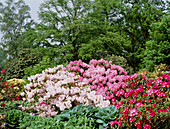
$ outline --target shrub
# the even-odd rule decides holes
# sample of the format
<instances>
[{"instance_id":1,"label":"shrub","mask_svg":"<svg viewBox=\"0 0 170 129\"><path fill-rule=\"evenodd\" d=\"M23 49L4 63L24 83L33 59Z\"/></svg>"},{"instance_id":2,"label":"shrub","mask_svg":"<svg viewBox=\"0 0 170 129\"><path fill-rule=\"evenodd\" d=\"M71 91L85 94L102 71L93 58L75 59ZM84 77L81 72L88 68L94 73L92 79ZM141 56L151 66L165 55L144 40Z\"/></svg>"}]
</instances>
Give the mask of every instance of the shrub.
<instances>
[{"instance_id":1,"label":"shrub","mask_svg":"<svg viewBox=\"0 0 170 129\"><path fill-rule=\"evenodd\" d=\"M0 99L0 100L4 100L2 101L7 100L5 101L10 100L19 100L20 98L20 92L21 94L23 84L25 81L21 79L17 79L13 78L15 79L11 79L4 82L2 82L1 91L0 96L1 94Z\"/></svg>"},{"instance_id":2,"label":"shrub","mask_svg":"<svg viewBox=\"0 0 170 129\"><path fill-rule=\"evenodd\" d=\"M120 95L124 94L124 93L120 91L119 96L116 95L118 89L123 85L125 85L125 81L127 76L127 72L125 72L123 68L117 65L113 64L112 65L112 61L109 62L102 59L97 61L97 60L92 59L89 64L87 64L81 61L81 60L73 62L70 62L70 64L66 66L67 69L72 72L76 73L76 74L81 76L80 79L80 81L84 82L85 84L89 84L91 87L92 92L93 90L96 91L96 94L101 95L111 102L109 103L116 105L116 104L115 100L119 98ZM113 87L115 87L114 91L113 88Z\"/></svg>"},{"instance_id":3,"label":"shrub","mask_svg":"<svg viewBox=\"0 0 170 129\"><path fill-rule=\"evenodd\" d=\"M40 74L37 74L30 77L27 79L31 82L25 86L24 85L25 90L26 91L20 94L27 97L22 99L24 100L28 100L28 101L33 104L29 107L24 107L24 104L20 107L24 110L33 110L35 114L38 113L40 117L41 116L54 116L58 113L66 109L68 109L80 103L84 104L86 106L93 105L95 106L106 107L110 105L110 102L105 100L101 95L96 95L96 92L90 90L90 86L79 81L80 76L78 76L74 74L67 71L65 70L67 69L60 65L59 66L52 68L47 69Z\"/></svg>"},{"instance_id":4,"label":"shrub","mask_svg":"<svg viewBox=\"0 0 170 129\"><path fill-rule=\"evenodd\" d=\"M112 56L108 55L108 56L104 58L104 59L108 61L112 61L113 64L121 66L123 68L124 68L125 71L129 74L133 74L134 72L133 68L130 66L129 65L127 61L123 56L119 56L113 55Z\"/></svg>"},{"instance_id":5,"label":"shrub","mask_svg":"<svg viewBox=\"0 0 170 129\"><path fill-rule=\"evenodd\" d=\"M77 118L67 120L69 121L61 122L56 122L53 118L49 117L47 117L31 116L27 113L19 111L21 110L14 110L16 109L9 111L5 113L5 117L6 116L3 120L5 123L5 128L10 128L10 129L14 128L18 128L25 129L25 128L30 129L39 129L37 128L43 129L41 128L48 129L66 129L67 128L72 129L70 128L79 129L92 129L94 128L94 124L93 120L92 120L87 119L87 117L83 115L84 116L80 116Z\"/></svg>"},{"instance_id":6,"label":"shrub","mask_svg":"<svg viewBox=\"0 0 170 129\"><path fill-rule=\"evenodd\" d=\"M23 76L25 75L24 72L27 67L32 66L35 64L39 63L42 59L42 56L44 56L40 53L35 53L30 49L24 49L20 51L16 59L14 59L10 61L6 62L4 70L5 68L6 72L6 75L5 80L8 80L13 78L17 78L22 79Z\"/></svg>"},{"instance_id":7,"label":"shrub","mask_svg":"<svg viewBox=\"0 0 170 129\"><path fill-rule=\"evenodd\" d=\"M42 71L48 68L53 68L53 67L58 65L48 57L43 57L43 60L39 62L40 63L33 65L35 66L31 66L25 69L24 74L26 75L22 78L26 79L32 75L38 74L42 73Z\"/></svg>"},{"instance_id":8,"label":"shrub","mask_svg":"<svg viewBox=\"0 0 170 129\"><path fill-rule=\"evenodd\" d=\"M123 90L126 92L121 96L121 100L117 100L117 101L120 105L119 107L121 111L121 115L120 119L115 121L111 121L111 125L114 126L122 126L127 128L132 127L140 128L144 128L148 127L149 129L154 128L152 129L163 128L168 128L168 124L170 116L170 107L169 109L170 103L169 101L170 99L169 89L170 85L170 71L168 74L164 74L156 79L152 79L150 80L143 74L141 75L135 74L128 77L128 85L119 89L119 90Z\"/></svg>"},{"instance_id":9,"label":"shrub","mask_svg":"<svg viewBox=\"0 0 170 129\"><path fill-rule=\"evenodd\" d=\"M19 100L19 96L21 89L20 91L19 87L11 85L9 85L11 84L7 82L9 81L5 81L1 80L1 78L0 76L0 81L1 81L0 86L0 98L1 102L3 99L3 101L8 100L16 100L14 99ZM5 70L4 69L0 72L3 74L5 74Z\"/></svg>"}]
</instances>

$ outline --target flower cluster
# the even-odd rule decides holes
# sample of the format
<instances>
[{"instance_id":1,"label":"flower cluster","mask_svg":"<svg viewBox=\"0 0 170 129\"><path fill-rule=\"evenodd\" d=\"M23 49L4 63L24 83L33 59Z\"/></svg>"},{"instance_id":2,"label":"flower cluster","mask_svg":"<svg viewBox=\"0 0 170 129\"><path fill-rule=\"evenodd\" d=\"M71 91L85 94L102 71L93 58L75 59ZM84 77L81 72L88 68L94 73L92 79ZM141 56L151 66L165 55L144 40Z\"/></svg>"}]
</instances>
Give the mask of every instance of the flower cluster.
<instances>
[{"instance_id":1,"label":"flower cluster","mask_svg":"<svg viewBox=\"0 0 170 129\"><path fill-rule=\"evenodd\" d=\"M137 129L141 129L143 126L143 129L151 129L151 127L156 128L160 125L159 123L163 120L168 120L169 118L168 114L170 113L169 103L168 103L170 95L169 93L170 81L170 72L166 74L166 73L156 79L148 80L148 79L144 74L142 75L135 74L128 77L127 80L127 84L123 89L122 87L118 90L123 90L125 91L124 95L119 99L121 100L116 100L120 105L119 107L121 112L121 116L119 120L120 121L111 121L110 125L115 126L122 126L117 122L122 122L122 125L125 126L136 127Z\"/></svg>"},{"instance_id":2,"label":"flower cluster","mask_svg":"<svg viewBox=\"0 0 170 129\"><path fill-rule=\"evenodd\" d=\"M101 95L96 95L96 91L91 91L90 86L84 83L79 81L80 76L76 75L73 73L66 71L66 67L65 69L62 65L59 65L59 66L52 68L47 69L40 74L37 74L30 77L27 79L31 82L30 83L24 86L25 90L26 91L20 94L23 96L27 95L25 96L27 97L22 99L28 101L33 104L29 107L23 106L25 105L19 106L24 110L33 110L38 112L40 117L41 116L54 116L59 112L70 108L76 104L83 104L86 106L92 105L102 107L107 107L111 104L110 103L109 101L104 99L105 98ZM34 113L30 114L34 116Z\"/></svg>"},{"instance_id":3,"label":"flower cluster","mask_svg":"<svg viewBox=\"0 0 170 129\"><path fill-rule=\"evenodd\" d=\"M118 106L115 100L121 96L124 95L125 91L123 90L119 90L120 87L125 86L126 86L125 81L127 77L127 72L125 72L123 68L117 65L113 64L112 65L112 61L106 61L103 59L97 61L97 60L92 59L89 64L87 64L81 61L81 60L73 62L70 62L70 64L66 66L67 69L72 72L81 76L80 79L80 81L85 82L83 83L91 85L91 90L95 90L98 95L101 95L111 102L111 104L117 105Z\"/></svg>"},{"instance_id":4,"label":"flower cluster","mask_svg":"<svg viewBox=\"0 0 170 129\"><path fill-rule=\"evenodd\" d=\"M15 88L13 85L9 85L8 82L9 81L3 81L0 85L0 100L7 100L5 101L12 100L19 100L20 98L18 92L19 94L19 89L16 85ZM2 71L1 69L1 73L4 74L5 72L4 68Z\"/></svg>"}]
</instances>

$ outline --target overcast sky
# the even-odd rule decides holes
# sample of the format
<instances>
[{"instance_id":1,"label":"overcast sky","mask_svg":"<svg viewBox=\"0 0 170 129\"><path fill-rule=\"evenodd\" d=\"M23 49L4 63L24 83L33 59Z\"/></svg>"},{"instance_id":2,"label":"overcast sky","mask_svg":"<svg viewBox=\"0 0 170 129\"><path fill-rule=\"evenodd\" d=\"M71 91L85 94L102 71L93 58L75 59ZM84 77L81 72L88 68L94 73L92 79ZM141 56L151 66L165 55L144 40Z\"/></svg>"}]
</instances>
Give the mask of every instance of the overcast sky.
<instances>
[{"instance_id":1,"label":"overcast sky","mask_svg":"<svg viewBox=\"0 0 170 129\"><path fill-rule=\"evenodd\" d=\"M40 4L44 2L46 0L24 0L27 6L28 5L31 9L30 14L31 12L31 16L36 22L38 19L37 12L39 9ZM4 4L6 0L0 0L0 2L2 2Z\"/></svg>"},{"instance_id":2,"label":"overcast sky","mask_svg":"<svg viewBox=\"0 0 170 129\"><path fill-rule=\"evenodd\" d=\"M39 8L40 4L44 2L46 0L24 0L27 6L28 5L31 9L30 13L33 20L34 19L36 21L38 21L38 15L37 11L39 11ZM6 0L0 0L0 2L2 2L4 4ZM0 31L0 42L1 40L2 35Z\"/></svg>"}]
</instances>

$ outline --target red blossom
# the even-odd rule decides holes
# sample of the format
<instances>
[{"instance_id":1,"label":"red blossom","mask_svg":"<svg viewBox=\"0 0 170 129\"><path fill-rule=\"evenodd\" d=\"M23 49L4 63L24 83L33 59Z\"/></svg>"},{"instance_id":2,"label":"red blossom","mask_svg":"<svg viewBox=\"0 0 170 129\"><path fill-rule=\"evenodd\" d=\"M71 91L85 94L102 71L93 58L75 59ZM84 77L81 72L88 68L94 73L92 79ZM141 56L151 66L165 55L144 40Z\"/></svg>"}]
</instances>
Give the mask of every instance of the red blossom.
<instances>
[{"instance_id":1,"label":"red blossom","mask_svg":"<svg viewBox=\"0 0 170 129\"><path fill-rule=\"evenodd\" d=\"M155 116L155 112L153 111L150 113L151 117L154 117Z\"/></svg>"},{"instance_id":2,"label":"red blossom","mask_svg":"<svg viewBox=\"0 0 170 129\"><path fill-rule=\"evenodd\" d=\"M145 97L148 95L145 93L142 95Z\"/></svg>"},{"instance_id":3,"label":"red blossom","mask_svg":"<svg viewBox=\"0 0 170 129\"><path fill-rule=\"evenodd\" d=\"M150 99L147 100L150 104L152 100Z\"/></svg>"},{"instance_id":4,"label":"red blossom","mask_svg":"<svg viewBox=\"0 0 170 129\"><path fill-rule=\"evenodd\" d=\"M116 119L115 121L111 121L110 123L112 127L116 124L118 124L118 121Z\"/></svg>"},{"instance_id":5,"label":"red blossom","mask_svg":"<svg viewBox=\"0 0 170 129\"><path fill-rule=\"evenodd\" d=\"M151 105L156 108L157 105L155 103L153 104Z\"/></svg>"},{"instance_id":6,"label":"red blossom","mask_svg":"<svg viewBox=\"0 0 170 129\"><path fill-rule=\"evenodd\" d=\"M145 124L143 127L143 129L151 129L151 126L149 124Z\"/></svg>"},{"instance_id":7,"label":"red blossom","mask_svg":"<svg viewBox=\"0 0 170 129\"><path fill-rule=\"evenodd\" d=\"M17 96L16 99L19 100L19 96Z\"/></svg>"},{"instance_id":8,"label":"red blossom","mask_svg":"<svg viewBox=\"0 0 170 129\"><path fill-rule=\"evenodd\" d=\"M134 108L130 110L130 112L129 116L133 116L138 115L138 110Z\"/></svg>"},{"instance_id":9,"label":"red blossom","mask_svg":"<svg viewBox=\"0 0 170 129\"><path fill-rule=\"evenodd\" d=\"M2 82L3 85L7 84L5 83L7 82Z\"/></svg>"},{"instance_id":10,"label":"red blossom","mask_svg":"<svg viewBox=\"0 0 170 129\"><path fill-rule=\"evenodd\" d=\"M1 105L2 107L6 107L4 106L7 104L3 103Z\"/></svg>"}]
</instances>

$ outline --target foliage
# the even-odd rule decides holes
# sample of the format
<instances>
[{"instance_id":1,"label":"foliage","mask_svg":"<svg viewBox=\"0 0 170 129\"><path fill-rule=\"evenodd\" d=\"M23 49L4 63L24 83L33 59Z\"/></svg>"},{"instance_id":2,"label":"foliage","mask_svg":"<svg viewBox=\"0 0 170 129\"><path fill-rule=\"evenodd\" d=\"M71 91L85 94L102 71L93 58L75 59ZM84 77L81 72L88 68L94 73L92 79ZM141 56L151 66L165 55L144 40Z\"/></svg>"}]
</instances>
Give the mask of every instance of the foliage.
<instances>
[{"instance_id":1,"label":"foliage","mask_svg":"<svg viewBox=\"0 0 170 129\"><path fill-rule=\"evenodd\" d=\"M103 107L107 107L111 103L109 101L104 99L101 95L96 95L96 92L90 90L90 86L83 83L79 81L79 76L78 76L73 73L68 72L62 65L58 65L57 67L47 69L40 74L37 74L30 77L27 79L31 82L25 86L24 85L25 90L26 91L20 94L23 94L21 95L27 97L22 100L26 100L32 103L32 105L28 107L29 106L24 106L24 102L21 110L29 110L33 111L33 113L43 117L44 116L54 116L64 110L75 106L76 105L81 103L87 106L91 105Z\"/></svg>"},{"instance_id":2,"label":"foliage","mask_svg":"<svg viewBox=\"0 0 170 129\"><path fill-rule=\"evenodd\" d=\"M170 72L170 66L169 66L165 64L162 64L158 65L154 67L154 71L152 72L150 72L145 69L140 70L138 73L139 74L144 74L150 79L157 79L160 75L161 77L164 73L168 73L169 70Z\"/></svg>"},{"instance_id":3,"label":"foliage","mask_svg":"<svg viewBox=\"0 0 170 129\"><path fill-rule=\"evenodd\" d=\"M5 80L11 79L14 78L23 79L21 78L25 75L24 72L27 67L32 66L38 63L42 60L42 55L43 57L42 53L36 53L32 51L33 50L26 48L28 49L21 49L23 50L18 53L18 57L17 58L10 61L7 61L5 66L6 74Z\"/></svg>"},{"instance_id":4,"label":"foliage","mask_svg":"<svg viewBox=\"0 0 170 129\"><path fill-rule=\"evenodd\" d=\"M119 113L115 107L116 106L110 106L106 108L102 108L91 106L86 107L83 105L79 105L75 107L68 110L66 110L62 112L54 118L57 122L64 122L70 120L76 119L80 116L85 116L88 118L86 119L93 120L94 122L94 123L93 127L96 128L101 128L103 129L105 127L109 127L110 125L110 121L115 119L119 117L120 114Z\"/></svg>"},{"instance_id":5,"label":"foliage","mask_svg":"<svg viewBox=\"0 0 170 129\"><path fill-rule=\"evenodd\" d=\"M121 2L119 2L118 7L120 10L118 14L120 17L117 18L117 20L113 21L113 25L117 25L117 29L121 32L126 34L126 38L127 36L131 43L131 48L127 50L126 50L130 55L128 61L132 67L136 70L142 67L142 61L143 61L146 44L146 42L150 40L149 34L149 30L151 29L150 25L155 22L158 22L165 13L166 15L167 9L168 11L168 7L166 4L169 2L166 0L167 1L151 0L146 2L145 0L131 0L133 1L125 0L121 0Z\"/></svg>"},{"instance_id":6,"label":"foliage","mask_svg":"<svg viewBox=\"0 0 170 129\"><path fill-rule=\"evenodd\" d=\"M27 48L31 46L32 45L30 41L29 45L22 41L25 38L24 35L25 32L33 27L34 22L31 19L30 12L29 14L30 9L28 5L27 6L23 0L6 0L4 5L0 1L0 28L3 35L2 38L1 49L2 47L3 56L6 60L6 58L10 58L13 59L17 57L19 51L23 49L21 48Z\"/></svg>"},{"instance_id":7,"label":"foliage","mask_svg":"<svg viewBox=\"0 0 170 129\"><path fill-rule=\"evenodd\" d=\"M38 74L42 73L42 71L48 68L52 68L58 65L55 63L55 60L50 60L50 58L48 57L43 57L43 60L39 62L39 63L34 65L34 66L27 67L24 72L25 76L22 78L26 79L32 75Z\"/></svg>"},{"instance_id":8,"label":"foliage","mask_svg":"<svg viewBox=\"0 0 170 129\"><path fill-rule=\"evenodd\" d=\"M129 74L135 73L134 72L134 71L132 67L130 66L129 65L127 61L123 56L118 56L114 55L110 56L111 55L107 56L104 58L104 59L108 61L112 61L113 64L121 66L123 68L124 68L125 71Z\"/></svg>"},{"instance_id":9,"label":"foliage","mask_svg":"<svg viewBox=\"0 0 170 129\"><path fill-rule=\"evenodd\" d=\"M0 49L0 69L2 69L2 64L4 60L3 54L1 50L1 47Z\"/></svg>"},{"instance_id":10,"label":"foliage","mask_svg":"<svg viewBox=\"0 0 170 129\"><path fill-rule=\"evenodd\" d=\"M22 104L22 101L21 100L17 101L19 100L15 101L16 100L12 101L1 101L0 104L1 106L0 107L1 111L0 109L0 114L4 114L6 112L14 109L19 110L19 107L18 106ZM3 107L2 105L4 102L5 106Z\"/></svg>"},{"instance_id":11,"label":"foliage","mask_svg":"<svg viewBox=\"0 0 170 129\"><path fill-rule=\"evenodd\" d=\"M9 111L5 113L5 117L6 116L3 120L5 122L6 128L19 128L36 129L44 128L47 129L59 129L63 128L76 129L82 129L87 128L85 129L90 129L94 128L93 125L94 125L93 120L88 120L86 116L79 116L78 118L70 119L69 121L63 122L55 122L54 118L48 117L30 116L28 113L22 112L19 110L14 109L14 110Z\"/></svg>"},{"instance_id":12,"label":"foliage","mask_svg":"<svg viewBox=\"0 0 170 129\"><path fill-rule=\"evenodd\" d=\"M93 39L91 40L87 43L82 44L80 49L79 54L80 59L87 61L88 60L93 59L97 59L97 60L102 58L106 56L106 54L109 55L113 54L118 55L122 55L123 51L125 47L126 40L119 34L115 32L109 32L109 31L104 34L101 34L97 39Z\"/></svg>"},{"instance_id":13,"label":"foliage","mask_svg":"<svg viewBox=\"0 0 170 129\"><path fill-rule=\"evenodd\" d=\"M151 28L149 32L151 40L149 40L146 44L146 48L144 61L146 69L149 71L153 71L154 66L157 65L161 64L161 63L165 64L170 65L170 61L169 63L170 57L169 50L170 50L169 33L168 26L169 28L170 17L168 16L164 16L161 20L160 22L156 22L150 25L150 29Z\"/></svg>"}]
</instances>

